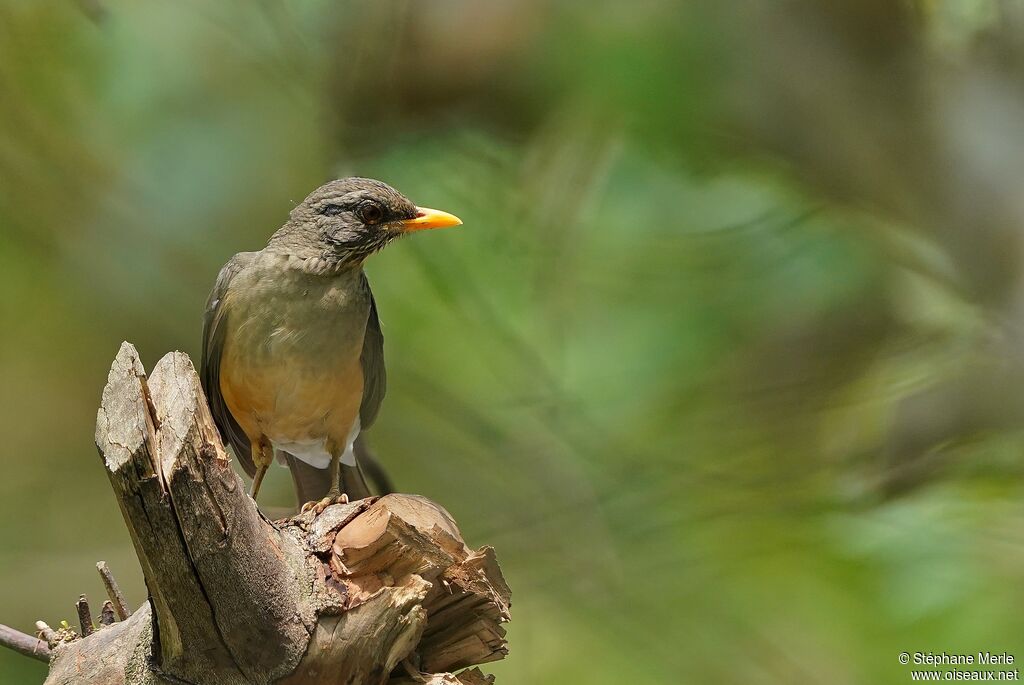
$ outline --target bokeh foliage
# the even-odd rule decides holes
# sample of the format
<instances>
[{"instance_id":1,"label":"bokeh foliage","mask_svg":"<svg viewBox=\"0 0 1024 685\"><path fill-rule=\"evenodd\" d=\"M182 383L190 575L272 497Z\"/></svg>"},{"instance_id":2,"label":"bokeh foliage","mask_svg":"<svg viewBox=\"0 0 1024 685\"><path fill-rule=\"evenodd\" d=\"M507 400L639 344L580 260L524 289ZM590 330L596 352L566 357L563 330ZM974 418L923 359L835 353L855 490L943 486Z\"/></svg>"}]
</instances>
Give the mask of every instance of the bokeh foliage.
<instances>
[{"instance_id":1,"label":"bokeh foliage","mask_svg":"<svg viewBox=\"0 0 1024 685\"><path fill-rule=\"evenodd\" d=\"M93 562L108 559L135 604L146 597L125 530L92 447L93 420L106 370L122 338L135 342L149 366L171 348L198 356L201 308L219 267L233 252L259 248L297 200L327 178L355 173L389 180L418 203L459 213L466 227L402 241L368 264L388 339L389 396L371 438L403 490L420 492L449 506L471 544L494 544L514 592L510 658L492 669L506 683L877 683L909 680L899 651L1009 651L1024 659L1021 415L1024 218L1024 5L1017 0L629 2L141 2L0 0L0 380L0 430L4 437L0 503L0 621L28 630L36 618L69 619L79 591L102 597ZM42 666L2 652L0 682L41 680ZM278 470L265 487L267 507L290 505L290 480Z\"/></svg>"}]
</instances>

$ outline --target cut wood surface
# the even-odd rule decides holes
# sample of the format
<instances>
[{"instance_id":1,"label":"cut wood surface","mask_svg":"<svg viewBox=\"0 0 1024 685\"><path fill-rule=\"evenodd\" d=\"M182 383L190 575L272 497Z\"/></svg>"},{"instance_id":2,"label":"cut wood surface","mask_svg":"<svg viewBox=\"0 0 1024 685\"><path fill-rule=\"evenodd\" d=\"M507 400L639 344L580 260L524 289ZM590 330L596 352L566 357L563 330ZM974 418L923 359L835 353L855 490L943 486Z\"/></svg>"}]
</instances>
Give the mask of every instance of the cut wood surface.
<instances>
[{"instance_id":1,"label":"cut wood surface","mask_svg":"<svg viewBox=\"0 0 1024 685\"><path fill-rule=\"evenodd\" d=\"M472 666L503 658L507 651L502 624L509 619L509 593L490 547L473 550L465 544L452 517L439 505L419 496L395 494L327 507L319 516L311 512L276 521L266 519L248 496L224 449L189 358L180 352L163 357L148 378L134 348L125 342L113 363L97 417L96 440L149 589L149 601L130 615L108 569L100 567L111 601L93 627L84 598L82 624L95 632L85 637L53 639L49 684L95 683L108 684L188 683L218 685L280 683L291 685L417 683L478 685L494 681Z\"/></svg>"}]
</instances>

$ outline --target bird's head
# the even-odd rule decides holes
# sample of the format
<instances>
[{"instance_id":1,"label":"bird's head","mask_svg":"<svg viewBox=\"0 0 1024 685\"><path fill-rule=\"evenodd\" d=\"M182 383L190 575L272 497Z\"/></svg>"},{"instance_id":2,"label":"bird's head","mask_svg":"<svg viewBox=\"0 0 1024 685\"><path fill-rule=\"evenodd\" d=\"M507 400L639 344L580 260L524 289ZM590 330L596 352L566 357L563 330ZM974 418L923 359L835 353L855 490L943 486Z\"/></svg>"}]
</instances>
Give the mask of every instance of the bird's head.
<instances>
[{"instance_id":1,"label":"bird's head","mask_svg":"<svg viewBox=\"0 0 1024 685\"><path fill-rule=\"evenodd\" d=\"M416 231L460 225L461 219L446 212L417 206L392 187L380 181L364 178L351 177L332 181L316 189L291 211L288 223L273 236L270 245L286 249L300 256L314 256L336 264L357 264L395 239Z\"/></svg>"}]
</instances>

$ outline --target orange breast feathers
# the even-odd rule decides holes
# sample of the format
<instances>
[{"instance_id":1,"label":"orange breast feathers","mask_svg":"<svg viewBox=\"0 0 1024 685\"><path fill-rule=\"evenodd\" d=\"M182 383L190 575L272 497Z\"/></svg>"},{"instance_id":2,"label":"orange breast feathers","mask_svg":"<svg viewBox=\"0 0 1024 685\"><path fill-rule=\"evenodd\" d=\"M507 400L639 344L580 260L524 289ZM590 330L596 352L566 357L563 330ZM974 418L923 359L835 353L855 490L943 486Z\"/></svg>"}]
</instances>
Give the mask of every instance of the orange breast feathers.
<instances>
[{"instance_id":1,"label":"orange breast feathers","mask_svg":"<svg viewBox=\"0 0 1024 685\"><path fill-rule=\"evenodd\" d=\"M325 438L328 451L345 449L347 437L359 413L363 389L363 373L358 353L327 359L309 358L294 354L274 356L249 355L227 340L220 368L220 386L228 409L250 440L255 442L265 437L271 442L303 442Z\"/></svg>"}]
</instances>

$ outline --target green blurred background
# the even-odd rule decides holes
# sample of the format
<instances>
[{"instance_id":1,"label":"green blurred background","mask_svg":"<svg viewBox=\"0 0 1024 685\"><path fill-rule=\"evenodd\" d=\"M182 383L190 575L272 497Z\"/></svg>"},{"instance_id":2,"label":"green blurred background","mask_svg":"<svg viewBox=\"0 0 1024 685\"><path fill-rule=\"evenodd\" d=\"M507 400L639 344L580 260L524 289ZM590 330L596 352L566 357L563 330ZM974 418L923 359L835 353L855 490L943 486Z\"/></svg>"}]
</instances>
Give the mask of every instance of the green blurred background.
<instances>
[{"instance_id":1,"label":"green blurred background","mask_svg":"<svg viewBox=\"0 0 1024 685\"><path fill-rule=\"evenodd\" d=\"M387 338L390 393L370 438L401 489L425 494L451 509L471 545L494 544L513 593L510 657L490 668L502 683L908 683L898 652L1006 650L1024 659L1024 392L1024 3L1014 0L788 0L696 2L433 2L0 0L0 460L0 621L30 632L35 619L71 620L77 595L104 596L93 563L108 560L134 605L146 599L140 572L92 442L95 411L110 362L124 338L136 343L149 369L169 349L199 354L202 307L219 268L233 252L259 249L297 201L328 178L358 173L387 180L420 204L457 212L466 226L401 241L368 263ZM40 682L43 666L7 651L0 653L0 683ZM290 506L290 478L276 468L265 488L264 506Z\"/></svg>"}]
</instances>

